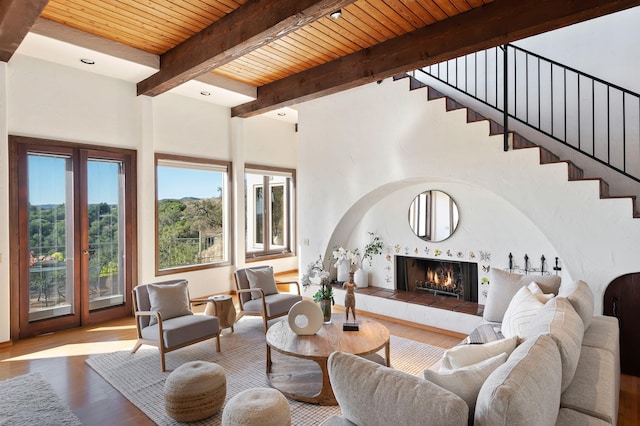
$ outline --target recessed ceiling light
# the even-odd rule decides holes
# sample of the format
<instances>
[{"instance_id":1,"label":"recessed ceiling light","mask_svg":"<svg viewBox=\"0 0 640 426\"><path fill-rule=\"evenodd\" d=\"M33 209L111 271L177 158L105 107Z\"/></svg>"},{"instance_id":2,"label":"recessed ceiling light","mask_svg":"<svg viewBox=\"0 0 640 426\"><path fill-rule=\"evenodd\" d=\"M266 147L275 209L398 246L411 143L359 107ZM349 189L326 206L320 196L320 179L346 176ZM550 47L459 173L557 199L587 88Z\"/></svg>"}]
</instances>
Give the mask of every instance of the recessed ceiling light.
<instances>
[{"instance_id":1,"label":"recessed ceiling light","mask_svg":"<svg viewBox=\"0 0 640 426\"><path fill-rule=\"evenodd\" d=\"M335 20L339 19L341 17L341 13L342 13L340 9L338 9L330 14L330 17Z\"/></svg>"},{"instance_id":2,"label":"recessed ceiling light","mask_svg":"<svg viewBox=\"0 0 640 426\"><path fill-rule=\"evenodd\" d=\"M277 115L282 117L286 116L286 113L284 112L278 112Z\"/></svg>"},{"instance_id":3,"label":"recessed ceiling light","mask_svg":"<svg viewBox=\"0 0 640 426\"><path fill-rule=\"evenodd\" d=\"M203 96L210 96L211 94L210 92L206 91L202 91L199 93Z\"/></svg>"},{"instance_id":4,"label":"recessed ceiling light","mask_svg":"<svg viewBox=\"0 0 640 426\"><path fill-rule=\"evenodd\" d=\"M85 64L90 65L94 65L95 63L95 61L87 58L81 58L80 61Z\"/></svg>"}]
</instances>

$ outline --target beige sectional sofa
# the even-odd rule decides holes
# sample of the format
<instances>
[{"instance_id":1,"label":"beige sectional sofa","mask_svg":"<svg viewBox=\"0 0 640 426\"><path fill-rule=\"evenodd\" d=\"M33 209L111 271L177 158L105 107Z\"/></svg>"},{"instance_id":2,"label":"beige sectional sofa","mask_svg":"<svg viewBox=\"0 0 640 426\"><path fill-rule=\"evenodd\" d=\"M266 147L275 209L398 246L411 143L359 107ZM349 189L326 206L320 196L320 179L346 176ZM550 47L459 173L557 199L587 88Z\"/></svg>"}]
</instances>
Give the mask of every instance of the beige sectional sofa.
<instances>
[{"instance_id":1,"label":"beige sectional sofa","mask_svg":"<svg viewBox=\"0 0 640 426\"><path fill-rule=\"evenodd\" d=\"M615 425L617 421L620 369L618 321L615 317L593 316L593 295L587 284L581 281L561 285L558 278L525 276L496 271L492 276L490 295L485 309L490 308L486 318L511 335L485 344L458 345L445 353L440 371L426 370L423 377L415 377L349 354L336 352L329 359L329 376L343 415L330 417L322 425L466 425ZM538 283L539 292L528 290L532 281ZM491 291L500 291L499 297L491 297Z\"/></svg>"}]
</instances>

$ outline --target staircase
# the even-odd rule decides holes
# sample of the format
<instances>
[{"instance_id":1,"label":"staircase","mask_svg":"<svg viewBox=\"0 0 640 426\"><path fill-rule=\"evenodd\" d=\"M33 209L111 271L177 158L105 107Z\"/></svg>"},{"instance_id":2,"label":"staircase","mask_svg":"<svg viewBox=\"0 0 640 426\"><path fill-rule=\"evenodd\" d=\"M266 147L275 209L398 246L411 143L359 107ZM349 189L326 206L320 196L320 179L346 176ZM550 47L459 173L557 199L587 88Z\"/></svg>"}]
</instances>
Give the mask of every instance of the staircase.
<instances>
[{"instance_id":1,"label":"staircase","mask_svg":"<svg viewBox=\"0 0 640 426\"><path fill-rule=\"evenodd\" d=\"M583 170L570 160L564 160L546 148L539 145L524 137L520 133L509 130L505 133L510 141L511 149L538 149L540 153L540 164L560 163L563 162L567 164L568 173L567 177L569 181L587 180L597 180L599 183L599 194L601 199L610 198L626 198L632 201L632 211L629 213L635 218L640 218L640 213L637 208L636 201L636 196L632 195L626 196L611 196L609 192L609 185L603 178L585 178ZM426 88L428 100L445 99L446 109L448 111L465 109L468 123L483 121L488 121L490 130L490 135L496 135L505 134L504 126L493 119L488 118L449 96L445 95L431 86L417 79L415 76L408 73L404 73L394 76L394 81L405 79L409 79L409 86L410 90L414 90Z\"/></svg>"}]
</instances>

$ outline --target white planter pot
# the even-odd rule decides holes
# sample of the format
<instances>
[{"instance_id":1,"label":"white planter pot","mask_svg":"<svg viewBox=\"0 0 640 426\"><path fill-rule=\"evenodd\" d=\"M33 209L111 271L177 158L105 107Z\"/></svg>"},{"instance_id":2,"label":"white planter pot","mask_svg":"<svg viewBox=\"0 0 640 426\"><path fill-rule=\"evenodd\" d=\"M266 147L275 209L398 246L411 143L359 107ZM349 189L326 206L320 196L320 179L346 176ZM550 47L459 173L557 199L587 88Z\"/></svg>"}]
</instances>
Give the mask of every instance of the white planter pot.
<instances>
[{"instance_id":1,"label":"white planter pot","mask_svg":"<svg viewBox=\"0 0 640 426\"><path fill-rule=\"evenodd\" d=\"M361 268L360 268L354 272L354 281L358 288L361 288L368 287L368 273Z\"/></svg>"},{"instance_id":2,"label":"white planter pot","mask_svg":"<svg viewBox=\"0 0 640 426\"><path fill-rule=\"evenodd\" d=\"M337 281L340 282L345 282L349 280L350 265L348 261L343 261L337 264Z\"/></svg>"}]
</instances>

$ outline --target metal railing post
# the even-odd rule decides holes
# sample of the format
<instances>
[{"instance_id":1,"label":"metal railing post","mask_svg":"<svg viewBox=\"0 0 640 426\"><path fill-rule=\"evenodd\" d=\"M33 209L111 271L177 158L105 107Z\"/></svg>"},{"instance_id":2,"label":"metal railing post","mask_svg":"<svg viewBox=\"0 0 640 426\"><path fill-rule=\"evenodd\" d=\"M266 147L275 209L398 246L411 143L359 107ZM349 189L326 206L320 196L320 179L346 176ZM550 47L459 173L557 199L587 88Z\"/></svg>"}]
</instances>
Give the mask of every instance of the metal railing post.
<instances>
[{"instance_id":1,"label":"metal railing post","mask_svg":"<svg viewBox=\"0 0 640 426\"><path fill-rule=\"evenodd\" d=\"M508 131L509 133L508 122L509 115L508 110L508 52L507 54L508 45L505 44L502 48L503 50L503 97L504 95L503 121L504 133L503 148L505 152L509 150L509 138Z\"/></svg>"}]
</instances>

